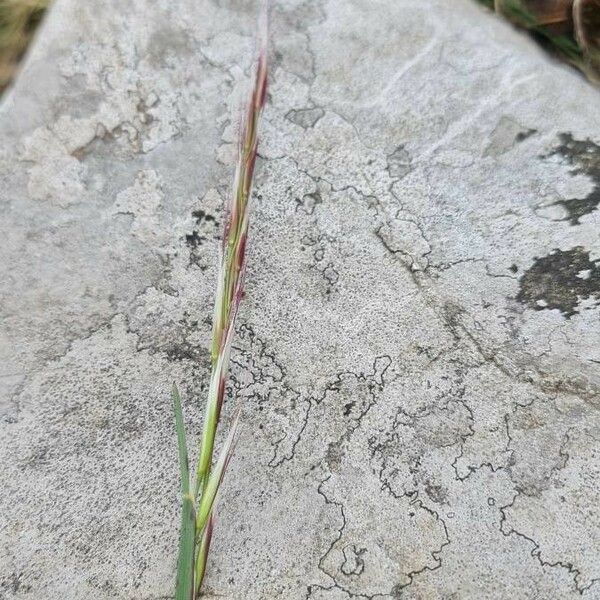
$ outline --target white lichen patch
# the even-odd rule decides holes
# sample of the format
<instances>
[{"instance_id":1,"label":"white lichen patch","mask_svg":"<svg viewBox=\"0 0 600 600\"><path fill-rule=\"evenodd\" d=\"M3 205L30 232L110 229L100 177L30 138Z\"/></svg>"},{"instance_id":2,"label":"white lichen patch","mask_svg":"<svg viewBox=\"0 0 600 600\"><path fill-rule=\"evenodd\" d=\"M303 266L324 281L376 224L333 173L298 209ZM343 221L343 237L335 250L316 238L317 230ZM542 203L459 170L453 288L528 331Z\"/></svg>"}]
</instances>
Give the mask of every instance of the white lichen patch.
<instances>
[{"instance_id":1,"label":"white lichen patch","mask_svg":"<svg viewBox=\"0 0 600 600\"><path fill-rule=\"evenodd\" d=\"M118 193L111 209L111 215L128 215L132 216L131 234L140 240L154 248L159 247L170 240L171 236L161 220L164 196L161 186L161 181L155 170L145 170L137 173L133 185Z\"/></svg>"}]
</instances>

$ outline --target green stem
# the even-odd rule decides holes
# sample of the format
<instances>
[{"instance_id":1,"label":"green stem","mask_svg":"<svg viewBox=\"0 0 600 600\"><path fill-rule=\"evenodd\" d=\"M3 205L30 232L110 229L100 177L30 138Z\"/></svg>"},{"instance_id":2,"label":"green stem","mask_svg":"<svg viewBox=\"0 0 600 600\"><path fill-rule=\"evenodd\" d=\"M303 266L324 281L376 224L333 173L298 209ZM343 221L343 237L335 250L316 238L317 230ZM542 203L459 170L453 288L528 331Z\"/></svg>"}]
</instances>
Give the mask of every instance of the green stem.
<instances>
[{"instance_id":1,"label":"green stem","mask_svg":"<svg viewBox=\"0 0 600 600\"><path fill-rule=\"evenodd\" d=\"M206 567L209 549L212 536L213 524L213 517L211 515L202 533L202 537L199 546L197 556L195 562L195 583L196 593L198 593L201 587L204 577L206 571Z\"/></svg>"}]
</instances>

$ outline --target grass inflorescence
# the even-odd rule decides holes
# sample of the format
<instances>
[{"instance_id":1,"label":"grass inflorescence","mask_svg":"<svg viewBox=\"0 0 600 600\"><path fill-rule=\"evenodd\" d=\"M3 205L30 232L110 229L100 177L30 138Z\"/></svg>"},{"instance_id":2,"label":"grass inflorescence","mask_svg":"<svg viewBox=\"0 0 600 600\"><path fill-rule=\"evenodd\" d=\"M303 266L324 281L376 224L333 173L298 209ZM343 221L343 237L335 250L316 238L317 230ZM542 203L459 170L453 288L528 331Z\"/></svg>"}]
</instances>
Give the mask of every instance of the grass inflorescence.
<instances>
[{"instance_id":1,"label":"grass inflorescence","mask_svg":"<svg viewBox=\"0 0 600 600\"><path fill-rule=\"evenodd\" d=\"M194 473L190 473L180 396L175 385L172 392L178 441L182 500L182 513L177 570L176 600L189 600L197 597L204 577L213 529L215 502L236 441L240 410L239 406L234 412L229 431L217 461L213 461L214 446L224 398L231 346L237 312L242 297L246 258L246 244L249 220L248 210L257 153L259 120L265 103L267 79L267 7L266 3L261 20L259 39L260 45L253 85L241 124L233 193L224 227L215 300L210 356L212 369L198 458Z\"/></svg>"}]
</instances>

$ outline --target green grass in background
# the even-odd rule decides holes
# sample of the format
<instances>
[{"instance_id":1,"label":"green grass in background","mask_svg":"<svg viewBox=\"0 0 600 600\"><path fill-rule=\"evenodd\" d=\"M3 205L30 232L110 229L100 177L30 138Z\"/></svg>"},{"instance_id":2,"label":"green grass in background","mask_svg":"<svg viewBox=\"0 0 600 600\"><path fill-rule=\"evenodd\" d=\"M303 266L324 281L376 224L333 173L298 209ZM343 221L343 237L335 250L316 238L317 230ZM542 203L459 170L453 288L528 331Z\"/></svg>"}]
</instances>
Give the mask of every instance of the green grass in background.
<instances>
[{"instance_id":1,"label":"green grass in background","mask_svg":"<svg viewBox=\"0 0 600 600\"><path fill-rule=\"evenodd\" d=\"M18 64L24 54L41 19L45 10L49 4L51 0L0 0L0 92L9 85L15 75Z\"/></svg>"}]
</instances>

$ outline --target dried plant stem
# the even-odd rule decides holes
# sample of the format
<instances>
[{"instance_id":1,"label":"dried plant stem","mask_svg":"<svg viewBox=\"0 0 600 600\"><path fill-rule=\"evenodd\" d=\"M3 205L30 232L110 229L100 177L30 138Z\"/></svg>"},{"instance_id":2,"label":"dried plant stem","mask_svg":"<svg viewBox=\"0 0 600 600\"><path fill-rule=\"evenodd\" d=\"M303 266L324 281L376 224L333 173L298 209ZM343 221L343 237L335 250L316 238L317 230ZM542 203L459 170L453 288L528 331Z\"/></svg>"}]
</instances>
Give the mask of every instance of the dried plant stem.
<instances>
[{"instance_id":1,"label":"dried plant stem","mask_svg":"<svg viewBox=\"0 0 600 600\"><path fill-rule=\"evenodd\" d=\"M501 14L518 26L528 29L545 47L550 48L584 73L590 79L596 82L600 81L600 0L478 0L483 4Z\"/></svg>"},{"instance_id":2,"label":"dried plant stem","mask_svg":"<svg viewBox=\"0 0 600 600\"><path fill-rule=\"evenodd\" d=\"M233 194L223 234L213 320L212 340L210 349L212 369L202 435L193 488L191 493L186 450L182 450L185 439L179 396L175 387L173 394L180 451L180 464L183 504L176 587L176 600L189 600L197 597L206 569L206 564L214 523L213 511L220 486L234 448L239 420L239 407L235 412L230 430L220 455L213 468L213 450L223 402L236 316L243 292L248 224L248 208L257 153L259 122L266 98L267 73L266 49L267 41L267 4L265 3L260 25L260 46L253 87L242 121Z\"/></svg>"}]
</instances>

